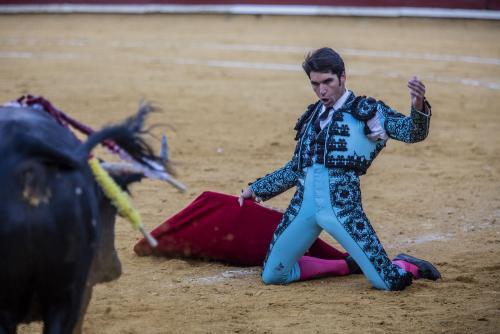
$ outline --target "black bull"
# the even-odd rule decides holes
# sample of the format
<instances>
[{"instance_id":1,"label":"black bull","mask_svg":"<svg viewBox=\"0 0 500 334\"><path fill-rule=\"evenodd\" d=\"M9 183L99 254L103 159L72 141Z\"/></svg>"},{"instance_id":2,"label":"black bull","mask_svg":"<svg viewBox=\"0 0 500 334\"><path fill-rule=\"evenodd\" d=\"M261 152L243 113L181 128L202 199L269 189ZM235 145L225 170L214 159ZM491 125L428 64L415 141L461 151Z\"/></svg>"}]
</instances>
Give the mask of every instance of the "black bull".
<instances>
[{"instance_id":1,"label":"black bull","mask_svg":"<svg viewBox=\"0 0 500 334\"><path fill-rule=\"evenodd\" d=\"M156 158L139 136L144 117L149 111L147 106L141 109L137 117L130 119L120 126L110 127L95 133L83 144L69 130L59 124L47 114L29 109L0 107L0 333L15 333L18 323L41 319L44 323L44 333L71 333L75 327L78 332L91 294L91 290L94 283L116 279L121 273L121 266L114 247L114 222L116 212L97 185L87 163L87 158L92 148L103 140L113 139L139 160ZM121 186L140 178L122 178Z\"/></svg>"}]
</instances>

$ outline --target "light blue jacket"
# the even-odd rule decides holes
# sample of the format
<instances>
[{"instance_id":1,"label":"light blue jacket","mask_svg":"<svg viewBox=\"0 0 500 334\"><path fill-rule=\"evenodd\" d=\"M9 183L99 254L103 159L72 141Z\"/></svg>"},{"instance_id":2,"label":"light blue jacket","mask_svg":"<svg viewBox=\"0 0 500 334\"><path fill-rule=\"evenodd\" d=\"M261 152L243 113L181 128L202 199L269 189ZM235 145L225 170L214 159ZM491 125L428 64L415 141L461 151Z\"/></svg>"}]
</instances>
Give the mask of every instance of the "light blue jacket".
<instances>
[{"instance_id":1,"label":"light blue jacket","mask_svg":"<svg viewBox=\"0 0 500 334\"><path fill-rule=\"evenodd\" d=\"M265 201L297 185L298 175L307 167L315 163L322 163L328 168L343 169L347 171L353 171L358 175L365 174L374 159L385 146L387 140L381 139L374 141L366 136L371 132L366 122L374 117L378 118L388 137L408 143L414 143L424 140L428 135L431 111L430 104L425 100L426 115L411 107L410 116L406 116L392 109L382 102L369 97L362 96L356 97L352 92L341 108L335 111L330 122L318 134L314 128L314 123L319 116L322 105L320 101L308 107L306 111L299 119L295 127L297 144L292 159L283 167L255 181L250 185L256 196Z\"/></svg>"}]
</instances>

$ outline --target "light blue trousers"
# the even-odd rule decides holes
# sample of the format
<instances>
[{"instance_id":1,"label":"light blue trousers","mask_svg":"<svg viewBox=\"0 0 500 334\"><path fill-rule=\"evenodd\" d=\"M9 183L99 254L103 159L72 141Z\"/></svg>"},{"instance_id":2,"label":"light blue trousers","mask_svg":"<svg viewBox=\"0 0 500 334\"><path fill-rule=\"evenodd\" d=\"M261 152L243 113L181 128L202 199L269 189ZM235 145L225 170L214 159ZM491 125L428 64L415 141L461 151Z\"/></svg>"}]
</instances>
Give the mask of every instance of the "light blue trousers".
<instances>
[{"instance_id":1,"label":"light blue trousers","mask_svg":"<svg viewBox=\"0 0 500 334\"><path fill-rule=\"evenodd\" d=\"M409 273L391 263L362 210L359 192L359 181L349 183L345 183L346 175L339 175L338 187L336 178L322 164L315 164L306 170L303 198L297 215L283 228L278 227L263 268L262 278L265 284L285 284L299 280L300 276L299 258L306 252L324 228L354 259L373 286L378 289L389 290L400 290L411 283L411 277ZM351 214L341 213L346 208L335 206L337 196L342 201L344 197L348 199L350 193L354 193L353 199L359 203L345 202L353 208Z\"/></svg>"}]
</instances>

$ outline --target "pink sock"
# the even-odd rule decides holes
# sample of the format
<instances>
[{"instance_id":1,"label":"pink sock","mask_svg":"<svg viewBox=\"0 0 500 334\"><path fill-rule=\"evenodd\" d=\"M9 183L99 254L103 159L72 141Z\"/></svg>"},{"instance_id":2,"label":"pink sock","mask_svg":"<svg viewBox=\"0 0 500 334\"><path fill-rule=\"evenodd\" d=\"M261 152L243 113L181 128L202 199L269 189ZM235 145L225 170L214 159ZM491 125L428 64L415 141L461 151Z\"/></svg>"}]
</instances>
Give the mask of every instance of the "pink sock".
<instances>
[{"instance_id":1,"label":"pink sock","mask_svg":"<svg viewBox=\"0 0 500 334\"><path fill-rule=\"evenodd\" d=\"M420 278L419 269L416 265L410 263L402 260L394 260L392 263L398 266L404 270L411 273L415 279L419 279Z\"/></svg>"},{"instance_id":2,"label":"pink sock","mask_svg":"<svg viewBox=\"0 0 500 334\"><path fill-rule=\"evenodd\" d=\"M298 262L300 269L300 280L307 280L313 278L325 276L343 276L349 274L349 269L345 260L328 260L307 256L302 256Z\"/></svg>"}]
</instances>

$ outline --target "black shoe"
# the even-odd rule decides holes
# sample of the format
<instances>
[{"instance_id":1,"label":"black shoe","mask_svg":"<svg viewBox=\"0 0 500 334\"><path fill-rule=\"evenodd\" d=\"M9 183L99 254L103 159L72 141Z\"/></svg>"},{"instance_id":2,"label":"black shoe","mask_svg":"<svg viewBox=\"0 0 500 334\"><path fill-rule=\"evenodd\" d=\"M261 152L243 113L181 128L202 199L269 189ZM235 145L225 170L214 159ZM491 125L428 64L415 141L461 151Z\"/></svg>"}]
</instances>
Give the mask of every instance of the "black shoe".
<instances>
[{"instance_id":1,"label":"black shoe","mask_svg":"<svg viewBox=\"0 0 500 334\"><path fill-rule=\"evenodd\" d=\"M414 265L419 268L419 273L421 278L432 280L436 280L442 277L439 272L430 262L405 254L401 253L396 256L393 260L400 260L405 261Z\"/></svg>"},{"instance_id":2,"label":"black shoe","mask_svg":"<svg viewBox=\"0 0 500 334\"><path fill-rule=\"evenodd\" d=\"M358 265L350 255L344 259L346 262L350 271L350 274L362 274L362 272L359 266Z\"/></svg>"}]
</instances>

